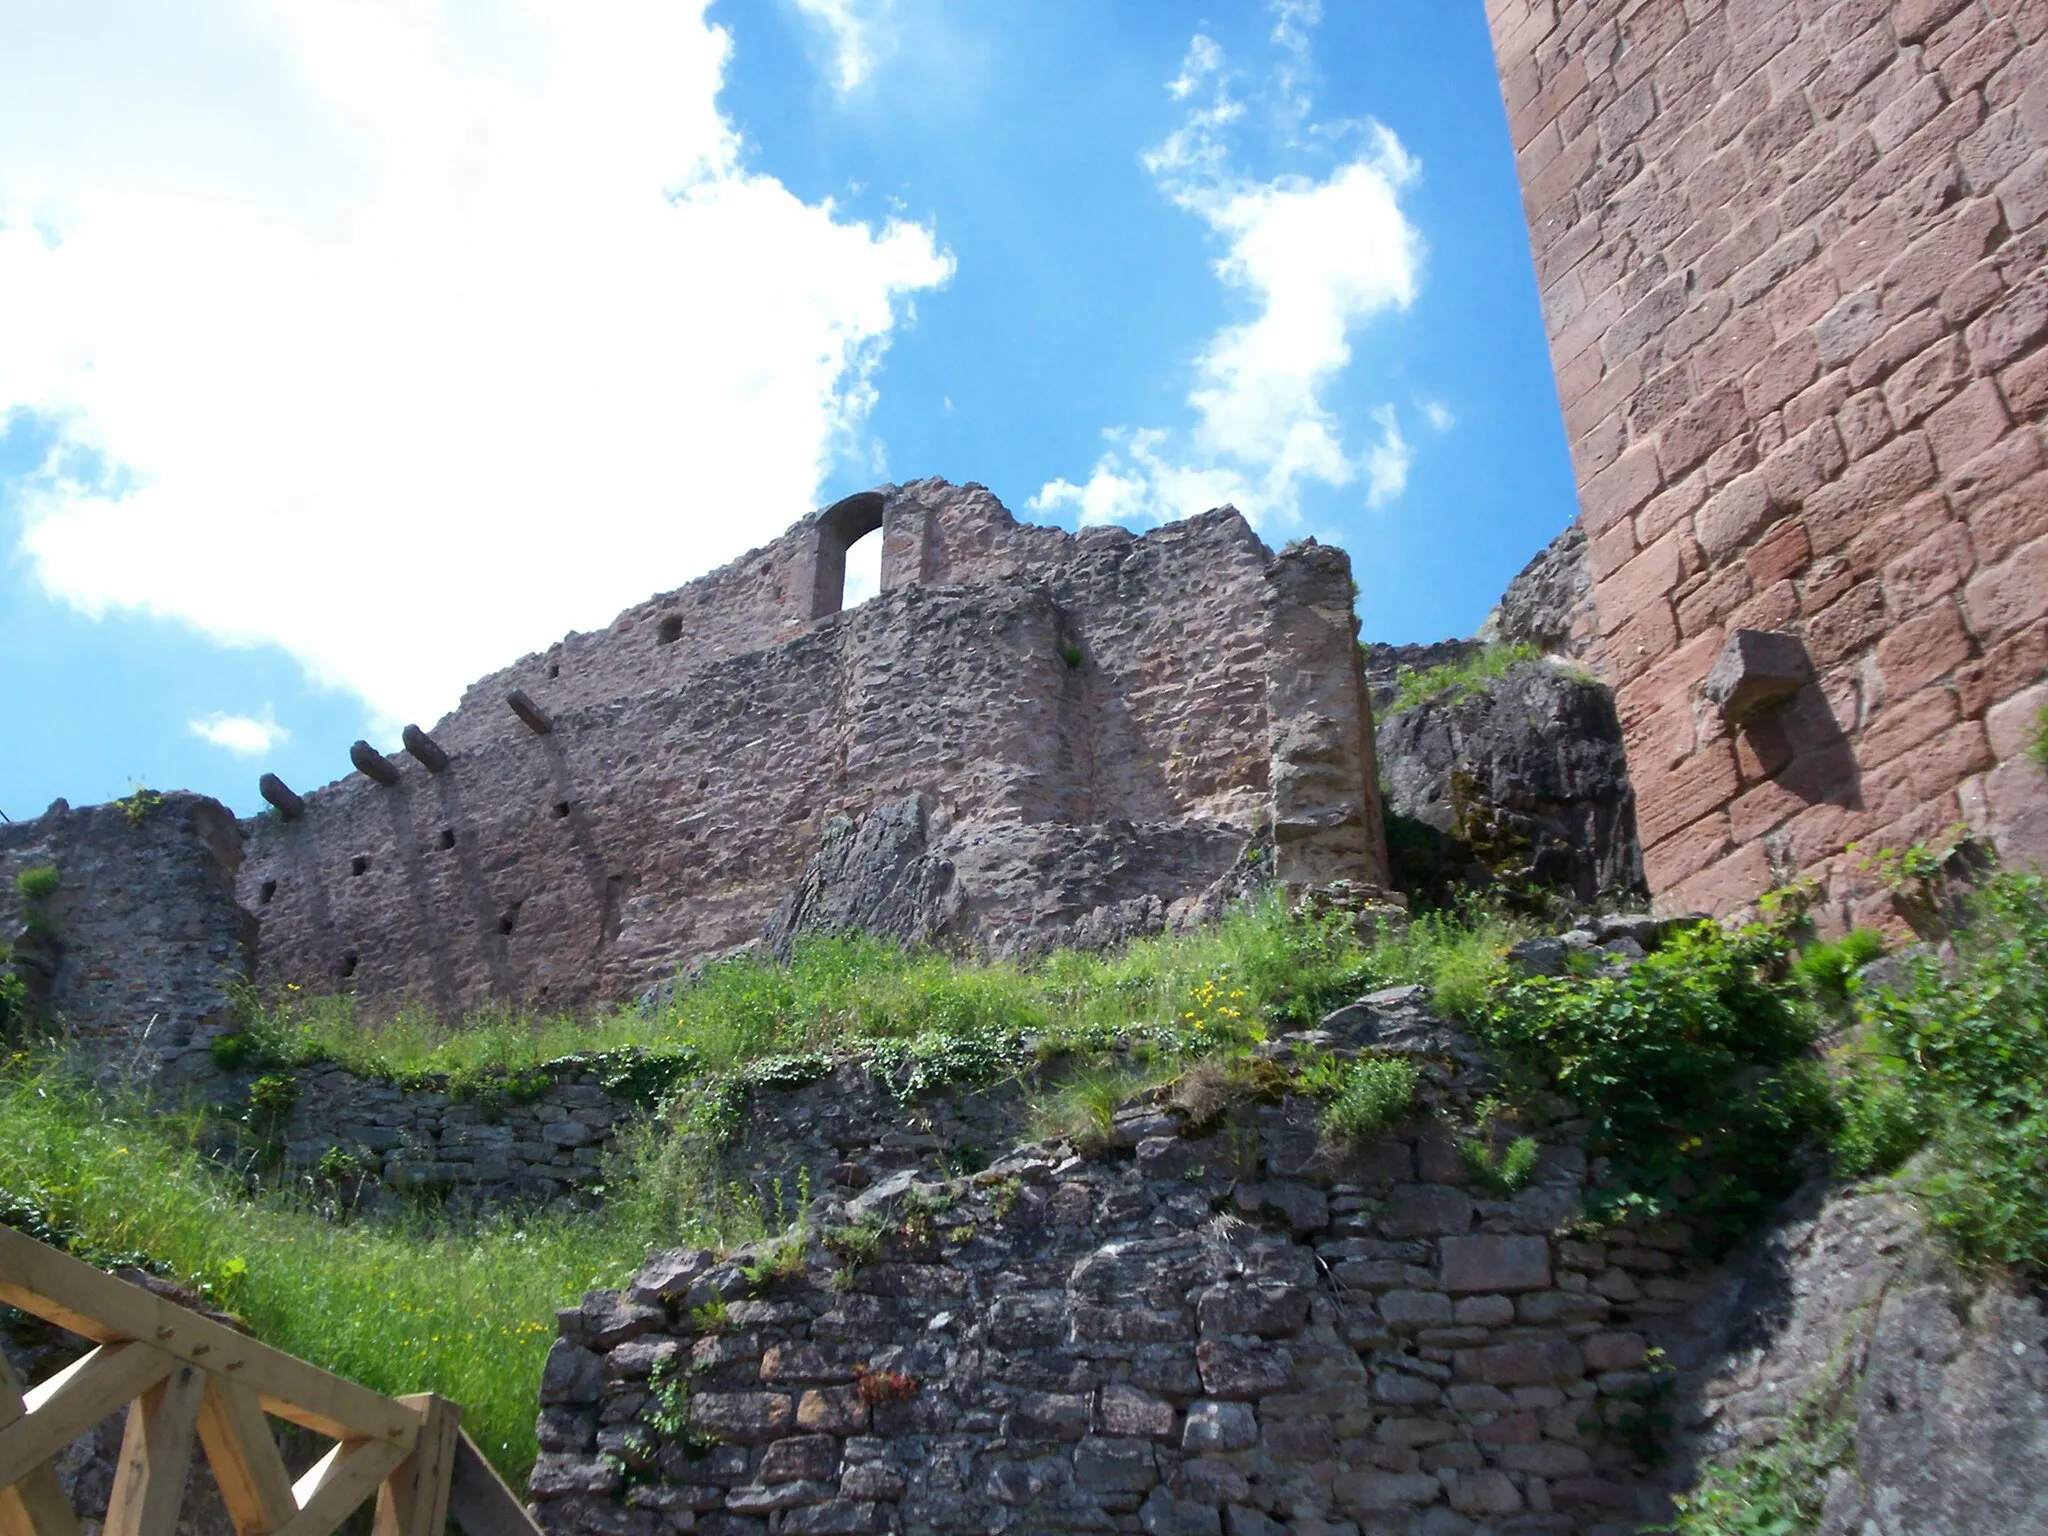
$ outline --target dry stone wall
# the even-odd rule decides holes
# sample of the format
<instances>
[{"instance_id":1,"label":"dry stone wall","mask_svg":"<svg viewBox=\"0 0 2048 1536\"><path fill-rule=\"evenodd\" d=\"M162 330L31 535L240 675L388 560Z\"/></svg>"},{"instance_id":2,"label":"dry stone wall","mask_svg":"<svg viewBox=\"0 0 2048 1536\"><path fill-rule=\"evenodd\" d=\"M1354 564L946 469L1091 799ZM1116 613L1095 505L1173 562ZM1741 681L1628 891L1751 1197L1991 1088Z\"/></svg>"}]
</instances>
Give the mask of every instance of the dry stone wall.
<instances>
[{"instance_id":1,"label":"dry stone wall","mask_svg":"<svg viewBox=\"0 0 2048 1536\"><path fill-rule=\"evenodd\" d=\"M1106 1151L1081 1156L1070 1142L1027 1145L971 1179L921 1185L907 1172L817 1206L801 1271L757 1250L729 1258L688 1249L654 1256L627 1290L595 1292L564 1314L543 1381L534 1495L544 1527L563 1533L993 1532L1432 1533L1621 1531L1657 1508L1658 1483L1638 1462L1650 1340L1699 1295L1680 1229L1565 1236L1588 1172L1568 1124L1542 1152L1533 1184L1510 1198L1479 1190L1451 1138L1427 1118L1349 1155L1322 1148L1307 1100L1254 1104L1207 1126L1158 1097L1119 1112ZM1422 1056L1430 1105L1462 1115L1490 1079L1467 1041L1429 1015L1418 988L1373 995L1269 1053L1370 1042ZM864 1252L834 1234L867 1222L877 1235Z\"/></svg>"},{"instance_id":2,"label":"dry stone wall","mask_svg":"<svg viewBox=\"0 0 2048 1536\"><path fill-rule=\"evenodd\" d=\"M2016 864L2048 858L2048 785L2023 750L2048 690L2048 467L2042 452L2048 361L2048 9L2035 0L1489 0L1488 6L1582 508L1598 617L1598 651L1620 699L1650 885L1671 909L1732 910L1774 880L1805 873L1831 880L1842 918L1862 899L1848 843L1905 846L1964 818ZM1802 640L1816 677L1783 707L1732 730L1703 696L1702 683L1729 636L1739 629L1791 632Z\"/></svg>"},{"instance_id":3,"label":"dry stone wall","mask_svg":"<svg viewBox=\"0 0 2048 1536\"><path fill-rule=\"evenodd\" d=\"M1264 828L1272 829L1281 879L1384 881L1386 871L1348 558L1311 542L1274 556L1228 508L1144 534L1020 526L984 488L928 481L859 497L809 518L768 548L480 683L430 735L450 756L441 769L403 758L380 783L361 773L305 796L303 813L250 821L240 898L262 920L262 977L325 989L344 984L374 1009L412 998L447 1013L494 999L565 1005L630 996L692 960L755 941L835 817L918 796L934 857L953 864L959 938L1011 951L1131 931L1128 903L1171 904L1199 896ZM853 530L879 522L885 544L884 593L841 614L830 568ZM537 734L505 707L517 687L550 727Z\"/></svg>"},{"instance_id":4,"label":"dry stone wall","mask_svg":"<svg viewBox=\"0 0 2048 1536\"><path fill-rule=\"evenodd\" d=\"M736 1155L791 1186L801 1166L819 1189L801 1245L657 1252L624 1289L593 1291L562 1313L541 1384L532 1496L542 1527L561 1536L1137 1531L1205 1536L1619 1536L1660 1525L1706 1466L1795 1437L1834 1445L1820 1536L1957 1536L2038 1530L2048 1517L2048 1324L2038 1295L1956 1270L1900 1190L1809 1186L1726 1263L1703 1264L1679 1225L1587 1229L1577 1220L1591 1169L1575 1123L1545 1131L1532 1181L1516 1195L1480 1187L1455 1138L1493 1081L1484 1058L1414 987L1364 997L1262 1055L1364 1048L1408 1054L1422 1067L1421 1113L1393 1134L1345 1151L1320 1143L1311 1103L1282 1095L1216 1110L1160 1090L1123 1105L1099 1148L1058 1140L1022 1145L973 1177L936 1178L932 1163L996 1123L941 1095L922 1131L870 1145L873 1084L849 1065L817 1084L758 1096ZM1615 919L1611 956L1659 924Z\"/></svg>"}]
</instances>

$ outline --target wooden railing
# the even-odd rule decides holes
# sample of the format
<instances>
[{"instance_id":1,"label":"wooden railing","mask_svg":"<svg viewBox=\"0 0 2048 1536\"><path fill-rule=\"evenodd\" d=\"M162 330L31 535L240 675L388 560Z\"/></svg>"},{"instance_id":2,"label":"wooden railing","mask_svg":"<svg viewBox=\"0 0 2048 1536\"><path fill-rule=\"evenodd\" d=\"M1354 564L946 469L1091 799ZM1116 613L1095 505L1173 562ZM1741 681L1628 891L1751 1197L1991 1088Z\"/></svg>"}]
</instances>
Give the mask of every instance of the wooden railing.
<instances>
[{"instance_id":1,"label":"wooden railing","mask_svg":"<svg viewBox=\"0 0 2048 1536\"><path fill-rule=\"evenodd\" d=\"M0 1227L0 1301L86 1338L96 1347L48 1380L26 1389L0 1356L0 1536L79 1536L80 1526L50 1462L66 1445L125 1404L129 1408L103 1536L173 1536L195 1445L204 1452L237 1536L327 1536L371 1496L376 1496L375 1536L441 1536L450 1517L470 1536L538 1536L537 1526L460 1427L459 1405L430 1393L388 1398L254 1340L204 1315L106 1273L5 1227ZM289 1476L266 1414L335 1440L329 1452L295 1481Z\"/></svg>"}]
</instances>

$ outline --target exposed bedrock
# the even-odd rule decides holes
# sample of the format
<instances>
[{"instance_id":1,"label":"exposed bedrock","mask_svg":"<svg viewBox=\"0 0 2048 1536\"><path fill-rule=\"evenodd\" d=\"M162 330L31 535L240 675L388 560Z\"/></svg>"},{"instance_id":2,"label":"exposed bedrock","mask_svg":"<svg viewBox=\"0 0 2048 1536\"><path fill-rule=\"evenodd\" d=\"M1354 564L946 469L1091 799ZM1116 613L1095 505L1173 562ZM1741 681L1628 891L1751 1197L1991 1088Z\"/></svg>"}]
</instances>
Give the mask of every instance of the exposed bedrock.
<instances>
[{"instance_id":1,"label":"exposed bedrock","mask_svg":"<svg viewBox=\"0 0 2048 1536\"><path fill-rule=\"evenodd\" d=\"M955 826L934 825L921 796L911 795L881 805L863 819L836 818L824 828L820 845L766 926L764 944L782 958L803 934L856 929L911 945L951 939L1003 957L1033 955L1061 947L1104 948L1220 911L1223 883L1256 844L1244 828L1221 822L1064 824L971 822Z\"/></svg>"},{"instance_id":2,"label":"exposed bedrock","mask_svg":"<svg viewBox=\"0 0 2048 1536\"><path fill-rule=\"evenodd\" d=\"M1379 718L1379 764L1398 878L1431 895L1448 883L1489 880L1548 888L1587 902L1641 891L1643 878L1635 825L1634 802L1612 693L1588 676L1552 662L1523 662L1470 691L1447 693Z\"/></svg>"}]
</instances>

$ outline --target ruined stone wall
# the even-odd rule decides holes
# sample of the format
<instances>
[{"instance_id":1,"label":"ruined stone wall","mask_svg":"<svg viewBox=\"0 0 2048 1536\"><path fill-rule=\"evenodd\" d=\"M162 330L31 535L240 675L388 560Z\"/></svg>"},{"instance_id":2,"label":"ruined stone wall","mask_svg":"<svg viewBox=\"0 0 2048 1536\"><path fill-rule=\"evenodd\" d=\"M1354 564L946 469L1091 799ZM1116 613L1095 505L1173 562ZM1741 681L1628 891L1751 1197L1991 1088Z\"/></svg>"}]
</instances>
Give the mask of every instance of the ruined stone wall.
<instances>
[{"instance_id":1,"label":"ruined stone wall","mask_svg":"<svg viewBox=\"0 0 2048 1536\"><path fill-rule=\"evenodd\" d=\"M152 801L117 803L72 810L61 802L42 818L0 827L0 936L12 939L24 923L14 877L26 867L53 866L59 874L55 894L43 903L37 942L19 947L54 960L53 973L29 976L25 954L17 966L36 991L46 982L38 1007L48 1025L116 1062L129 1057L159 1062L202 1051L212 1036L232 1027L233 989L249 978L255 925L235 902L234 881L242 841L233 818L218 803L201 796L176 792Z\"/></svg>"},{"instance_id":2,"label":"ruined stone wall","mask_svg":"<svg viewBox=\"0 0 2048 1536\"><path fill-rule=\"evenodd\" d=\"M2048 789L2022 749L2048 690L2048 474L2041 443L2048 400L2048 9L2035 0L1488 0L1594 578L1601 653L1626 729L1648 880L1667 907L1727 911L1793 873L1831 876L1845 905L1855 897L1847 843L1903 846L1965 818L2016 864L2048 857ZM1731 730L1702 696L1702 683L1730 632L1784 630L1800 636L1818 676L1784 707Z\"/></svg>"},{"instance_id":3,"label":"ruined stone wall","mask_svg":"<svg viewBox=\"0 0 2048 1536\"><path fill-rule=\"evenodd\" d=\"M359 774L308 795L302 816L253 819L240 897L263 921L263 975L322 988L343 984L383 1007L409 995L447 1012L493 999L559 1004L626 997L691 959L754 941L831 819L911 794L924 797L935 849L985 884L967 903L976 939L1038 925L1037 944L1066 935L1098 905L1191 898L1223 874L1261 822L1274 824L1283 878L1383 880L1385 868L1347 558L1313 544L1275 557L1229 508L1137 536L1114 528L1071 534L1016 523L985 490L929 481L840 503L738 563L478 684L432 734L452 755L441 773L404 757L389 788ZM792 604L851 529L880 520L888 590L859 608L791 621ZM521 687L553 724L536 735L505 708L507 689Z\"/></svg>"}]
</instances>

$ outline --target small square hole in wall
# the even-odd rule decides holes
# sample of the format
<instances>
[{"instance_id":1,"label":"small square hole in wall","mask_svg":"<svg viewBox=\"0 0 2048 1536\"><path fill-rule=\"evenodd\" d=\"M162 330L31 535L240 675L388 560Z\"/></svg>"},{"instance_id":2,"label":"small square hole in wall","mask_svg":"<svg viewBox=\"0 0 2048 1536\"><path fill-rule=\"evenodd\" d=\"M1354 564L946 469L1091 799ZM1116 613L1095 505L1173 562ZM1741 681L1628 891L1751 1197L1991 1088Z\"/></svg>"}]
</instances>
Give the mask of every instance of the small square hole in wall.
<instances>
[{"instance_id":1,"label":"small square hole in wall","mask_svg":"<svg viewBox=\"0 0 2048 1536\"><path fill-rule=\"evenodd\" d=\"M266 905L271 903L276 894L278 882L274 879L269 879L262 882L259 893L259 904Z\"/></svg>"},{"instance_id":2,"label":"small square hole in wall","mask_svg":"<svg viewBox=\"0 0 2048 1536\"><path fill-rule=\"evenodd\" d=\"M498 930L501 935L511 935L515 929L520 909L520 903L515 903L506 910L499 921Z\"/></svg>"},{"instance_id":3,"label":"small square hole in wall","mask_svg":"<svg viewBox=\"0 0 2048 1536\"><path fill-rule=\"evenodd\" d=\"M710 781L709 775L700 775L696 786L697 790L701 792L707 789Z\"/></svg>"},{"instance_id":4,"label":"small square hole in wall","mask_svg":"<svg viewBox=\"0 0 2048 1536\"><path fill-rule=\"evenodd\" d=\"M561 801L554 804L552 808L552 814L555 819L562 819L569 816L571 807L569 801Z\"/></svg>"},{"instance_id":5,"label":"small square hole in wall","mask_svg":"<svg viewBox=\"0 0 2048 1536\"><path fill-rule=\"evenodd\" d=\"M358 961L358 956L351 952L343 955L339 973L341 978L345 980L351 978L357 969Z\"/></svg>"},{"instance_id":6,"label":"small square hole in wall","mask_svg":"<svg viewBox=\"0 0 2048 1536\"><path fill-rule=\"evenodd\" d=\"M350 870L351 876L363 876L370 870L370 859L363 855L358 855L351 858Z\"/></svg>"},{"instance_id":7,"label":"small square hole in wall","mask_svg":"<svg viewBox=\"0 0 2048 1536\"><path fill-rule=\"evenodd\" d=\"M547 675L550 680L558 679L560 674L560 663L549 663L547 670Z\"/></svg>"},{"instance_id":8,"label":"small square hole in wall","mask_svg":"<svg viewBox=\"0 0 2048 1536\"><path fill-rule=\"evenodd\" d=\"M439 845L442 850L451 850L455 848L457 843L457 835L453 828L444 828L440 834Z\"/></svg>"},{"instance_id":9,"label":"small square hole in wall","mask_svg":"<svg viewBox=\"0 0 2048 1536\"><path fill-rule=\"evenodd\" d=\"M681 616L672 614L663 617L659 622L657 629L657 642L662 645L672 644L680 639L683 625Z\"/></svg>"}]
</instances>

